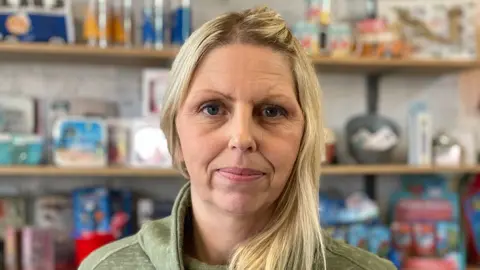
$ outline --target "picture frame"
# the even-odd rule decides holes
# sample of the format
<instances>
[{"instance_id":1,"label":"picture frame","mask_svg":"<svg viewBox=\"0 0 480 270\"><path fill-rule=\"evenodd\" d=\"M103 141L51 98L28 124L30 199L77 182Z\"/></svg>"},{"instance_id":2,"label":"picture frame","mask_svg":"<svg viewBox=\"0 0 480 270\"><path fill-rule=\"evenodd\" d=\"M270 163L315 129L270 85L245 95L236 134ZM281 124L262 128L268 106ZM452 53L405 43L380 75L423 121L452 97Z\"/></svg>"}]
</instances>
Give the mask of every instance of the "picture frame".
<instances>
[{"instance_id":1,"label":"picture frame","mask_svg":"<svg viewBox=\"0 0 480 270\"><path fill-rule=\"evenodd\" d=\"M162 103L165 92L167 89L170 69L154 68L143 69L142 76L142 116L147 117L155 116L159 116L160 112L162 108Z\"/></svg>"}]
</instances>

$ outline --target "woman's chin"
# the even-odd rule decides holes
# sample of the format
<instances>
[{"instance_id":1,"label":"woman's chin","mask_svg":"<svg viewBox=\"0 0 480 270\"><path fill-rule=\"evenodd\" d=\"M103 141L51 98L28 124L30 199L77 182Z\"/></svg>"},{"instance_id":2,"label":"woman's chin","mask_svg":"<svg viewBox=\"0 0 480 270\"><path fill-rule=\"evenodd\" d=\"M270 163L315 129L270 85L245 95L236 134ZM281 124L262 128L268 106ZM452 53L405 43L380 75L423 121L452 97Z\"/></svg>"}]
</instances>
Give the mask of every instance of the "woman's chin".
<instances>
[{"instance_id":1,"label":"woman's chin","mask_svg":"<svg viewBox=\"0 0 480 270\"><path fill-rule=\"evenodd\" d=\"M264 209L266 204L262 198L252 196L252 194L242 193L228 193L217 197L214 202L219 209L227 213L234 215L238 215L242 216L256 214L262 209Z\"/></svg>"}]
</instances>

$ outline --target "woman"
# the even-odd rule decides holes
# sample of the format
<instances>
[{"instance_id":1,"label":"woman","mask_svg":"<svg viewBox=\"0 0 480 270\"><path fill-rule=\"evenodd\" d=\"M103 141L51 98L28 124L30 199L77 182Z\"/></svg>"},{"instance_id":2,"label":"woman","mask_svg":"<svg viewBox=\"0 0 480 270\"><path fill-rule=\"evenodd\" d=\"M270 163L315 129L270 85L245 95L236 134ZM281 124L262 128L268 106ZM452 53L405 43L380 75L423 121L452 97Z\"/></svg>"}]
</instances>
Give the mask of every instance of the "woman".
<instances>
[{"instance_id":1,"label":"woman","mask_svg":"<svg viewBox=\"0 0 480 270\"><path fill-rule=\"evenodd\" d=\"M85 261L80 269L187 269L191 270L238 269L245 270L272 269L355 269L382 270L395 269L391 264L369 253L335 241L321 233L318 214L318 183L323 143L319 84L310 60L278 14L266 8L227 14L208 22L194 33L180 51L172 67L171 83L166 94L161 124L166 135L175 165L190 182L179 193L171 217L146 224L137 235L117 242L98 250Z\"/></svg>"}]
</instances>

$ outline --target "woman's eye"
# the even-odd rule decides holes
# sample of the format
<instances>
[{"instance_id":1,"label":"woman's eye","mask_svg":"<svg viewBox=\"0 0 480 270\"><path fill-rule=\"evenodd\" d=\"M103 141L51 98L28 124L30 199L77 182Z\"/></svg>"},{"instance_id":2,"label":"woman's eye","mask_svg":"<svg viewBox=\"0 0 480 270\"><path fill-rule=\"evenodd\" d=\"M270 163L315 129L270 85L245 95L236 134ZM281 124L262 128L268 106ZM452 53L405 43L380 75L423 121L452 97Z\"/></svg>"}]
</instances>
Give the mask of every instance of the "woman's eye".
<instances>
[{"instance_id":1,"label":"woman's eye","mask_svg":"<svg viewBox=\"0 0 480 270\"><path fill-rule=\"evenodd\" d=\"M263 116L269 118L274 118L284 116L286 116L286 110L278 106L267 106L263 108L262 113Z\"/></svg>"},{"instance_id":2,"label":"woman's eye","mask_svg":"<svg viewBox=\"0 0 480 270\"><path fill-rule=\"evenodd\" d=\"M221 110L221 106L217 104L208 104L202 107L202 112L209 115L214 116L218 115L222 113Z\"/></svg>"}]
</instances>

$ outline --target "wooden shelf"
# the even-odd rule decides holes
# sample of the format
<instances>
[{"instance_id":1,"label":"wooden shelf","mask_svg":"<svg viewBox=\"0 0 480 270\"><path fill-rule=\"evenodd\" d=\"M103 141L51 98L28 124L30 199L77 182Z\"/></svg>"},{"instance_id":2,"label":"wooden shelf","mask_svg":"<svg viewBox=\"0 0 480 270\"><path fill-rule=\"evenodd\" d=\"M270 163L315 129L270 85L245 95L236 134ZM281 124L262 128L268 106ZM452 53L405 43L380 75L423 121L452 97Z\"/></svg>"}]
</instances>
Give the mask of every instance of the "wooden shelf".
<instances>
[{"instance_id":1,"label":"wooden shelf","mask_svg":"<svg viewBox=\"0 0 480 270\"><path fill-rule=\"evenodd\" d=\"M172 169L138 168L123 168L119 167L99 168L59 168L50 166L42 167L36 167L21 166L17 167L0 167L0 176L94 176L105 177L109 176L114 177L126 177L130 176L141 177L181 177L181 175L176 171Z\"/></svg>"},{"instance_id":2,"label":"wooden shelf","mask_svg":"<svg viewBox=\"0 0 480 270\"><path fill-rule=\"evenodd\" d=\"M151 50L140 48L133 48L113 47L107 48L91 47L84 45L59 45L43 43L24 43L20 44L6 43L0 43L0 59L10 61L32 61L77 62L112 65L112 64L131 65L154 66L159 66L161 62L168 62L173 60L178 52L178 48L168 48L164 50Z\"/></svg>"},{"instance_id":3,"label":"wooden shelf","mask_svg":"<svg viewBox=\"0 0 480 270\"><path fill-rule=\"evenodd\" d=\"M394 165L352 165L350 166L327 166L322 168L322 173L325 175L385 175L408 174L415 174L452 173L480 173L480 166L458 167L443 167L427 166L429 167L422 166Z\"/></svg>"},{"instance_id":4,"label":"wooden shelf","mask_svg":"<svg viewBox=\"0 0 480 270\"><path fill-rule=\"evenodd\" d=\"M95 47L90 47L83 45L60 45L40 43L23 43L19 44L7 43L0 43L0 59L10 61L31 61L76 62L111 65L116 64L127 65L158 66L164 62L169 62L173 60L178 52L178 48L168 48L164 50L148 50L141 48L131 48L113 47L104 49ZM312 56L312 61L320 71L333 72L358 72L362 73L371 72L404 72L417 74L420 73L440 73L460 71L480 67L480 61L468 61L430 60L396 59L358 58L354 57L342 58L335 58L316 56Z\"/></svg>"},{"instance_id":5,"label":"wooden shelf","mask_svg":"<svg viewBox=\"0 0 480 270\"><path fill-rule=\"evenodd\" d=\"M467 266L467 270L480 270L480 266Z\"/></svg>"},{"instance_id":6,"label":"wooden shelf","mask_svg":"<svg viewBox=\"0 0 480 270\"><path fill-rule=\"evenodd\" d=\"M320 71L360 72L365 73L380 72L384 73L388 72L407 73L417 74L434 73L446 73L472 69L475 68L480 67L480 61L454 60L434 60L406 59L390 59L368 58L357 58L353 57L343 58L333 58L316 56L312 56L312 61Z\"/></svg>"},{"instance_id":7,"label":"wooden shelf","mask_svg":"<svg viewBox=\"0 0 480 270\"><path fill-rule=\"evenodd\" d=\"M179 173L172 169L136 168L123 168L119 167L99 168L60 168L49 166L44 167L0 167L0 176L71 176L126 177L181 177ZM386 175L409 174L452 173L480 173L480 166L466 167L414 167L402 165L373 165L365 166L354 165L350 166L327 166L322 168L322 175Z\"/></svg>"}]
</instances>

